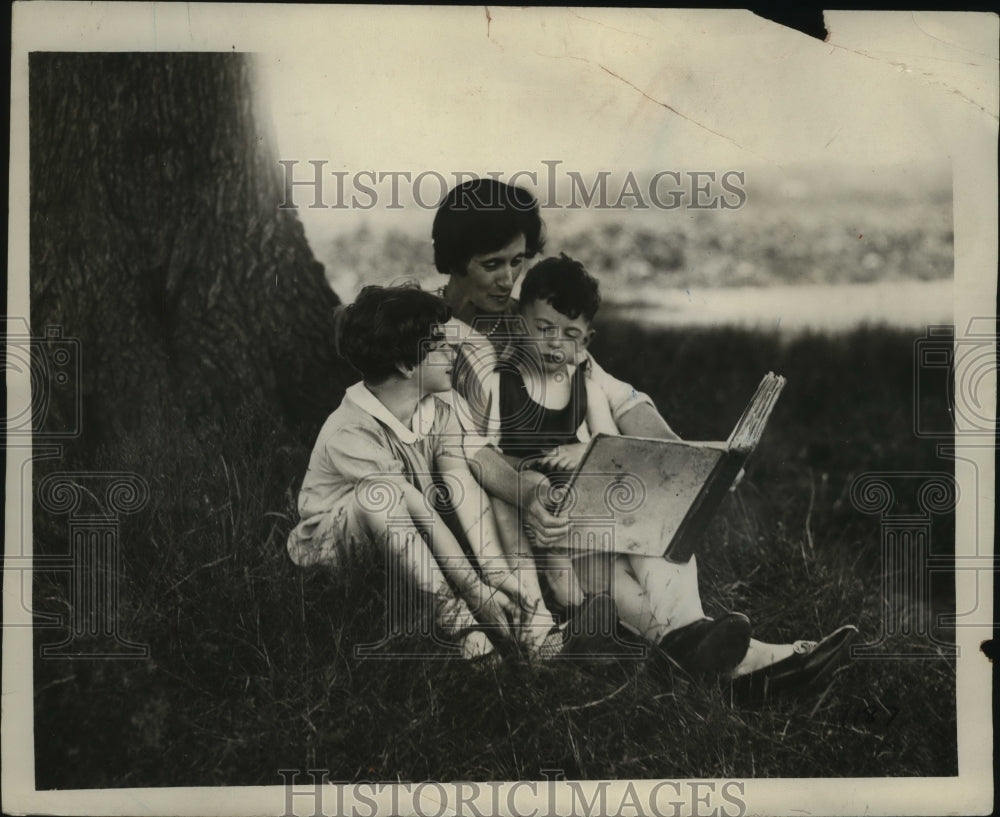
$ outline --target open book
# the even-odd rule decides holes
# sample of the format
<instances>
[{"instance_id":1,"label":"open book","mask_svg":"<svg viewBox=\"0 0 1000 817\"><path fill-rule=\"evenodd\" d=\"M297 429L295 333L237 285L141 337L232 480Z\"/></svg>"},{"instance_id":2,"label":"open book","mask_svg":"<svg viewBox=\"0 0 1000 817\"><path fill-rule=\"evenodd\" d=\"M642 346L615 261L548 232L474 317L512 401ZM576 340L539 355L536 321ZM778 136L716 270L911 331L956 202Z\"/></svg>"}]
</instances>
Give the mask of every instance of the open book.
<instances>
[{"instance_id":1,"label":"open book","mask_svg":"<svg viewBox=\"0 0 1000 817\"><path fill-rule=\"evenodd\" d=\"M555 512L567 515L570 522L570 550L594 550L660 556L683 563L689 559L710 520L762 436L767 421L785 383L785 378L768 372L726 442L690 442L597 434L590 442L582 460L565 485L558 488L559 500Z\"/></svg>"}]
</instances>

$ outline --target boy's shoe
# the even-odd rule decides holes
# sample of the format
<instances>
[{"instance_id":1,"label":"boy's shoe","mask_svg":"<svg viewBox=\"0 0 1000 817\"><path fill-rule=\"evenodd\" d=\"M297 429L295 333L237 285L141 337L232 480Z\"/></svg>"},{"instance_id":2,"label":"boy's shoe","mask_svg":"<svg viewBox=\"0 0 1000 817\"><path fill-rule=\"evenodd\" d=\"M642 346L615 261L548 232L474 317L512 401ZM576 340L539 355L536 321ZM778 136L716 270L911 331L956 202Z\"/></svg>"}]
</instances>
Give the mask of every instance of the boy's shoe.
<instances>
[{"instance_id":1,"label":"boy's shoe","mask_svg":"<svg viewBox=\"0 0 1000 817\"><path fill-rule=\"evenodd\" d=\"M726 673L734 669L745 656L749 647L751 626L748 618L740 613L729 613L717 619L702 618L667 634L657 645L658 651L670 661L691 674Z\"/></svg>"},{"instance_id":2,"label":"boy's shoe","mask_svg":"<svg viewBox=\"0 0 1000 817\"><path fill-rule=\"evenodd\" d=\"M857 628L852 625L845 625L818 642L808 641L795 641L793 655L760 669L733 679L732 686L734 693L741 697L757 701L792 690L804 688L817 681L828 678L832 672L846 657L848 648L858 634Z\"/></svg>"}]
</instances>

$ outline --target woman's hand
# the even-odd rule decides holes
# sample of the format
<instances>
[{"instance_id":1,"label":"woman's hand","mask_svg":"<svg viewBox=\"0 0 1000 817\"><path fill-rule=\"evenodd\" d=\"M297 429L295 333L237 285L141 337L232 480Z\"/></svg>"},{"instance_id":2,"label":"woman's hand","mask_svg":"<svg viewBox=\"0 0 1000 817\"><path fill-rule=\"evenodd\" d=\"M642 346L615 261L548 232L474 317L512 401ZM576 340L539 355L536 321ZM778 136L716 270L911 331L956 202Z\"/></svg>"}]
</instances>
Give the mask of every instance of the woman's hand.
<instances>
[{"instance_id":1,"label":"woman's hand","mask_svg":"<svg viewBox=\"0 0 1000 817\"><path fill-rule=\"evenodd\" d=\"M576 469L582 459L587 447L586 443L580 442L558 446L538 461L538 465L542 471L572 471Z\"/></svg>"},{"instance_id":2,"label":"woman's hand","mask_svg":"<svg viewBox=\"0 0 1000 817\"><path fill-rule=\"evenodd\" d=\"M557 516L548 509L546 502L551 489L547 478L543 487L533 492L527 503L523 506L525 531L531 544L541 547L551 547L564 543L569 530L569 521L564 517Z\"/></svg>"}]
</instances>

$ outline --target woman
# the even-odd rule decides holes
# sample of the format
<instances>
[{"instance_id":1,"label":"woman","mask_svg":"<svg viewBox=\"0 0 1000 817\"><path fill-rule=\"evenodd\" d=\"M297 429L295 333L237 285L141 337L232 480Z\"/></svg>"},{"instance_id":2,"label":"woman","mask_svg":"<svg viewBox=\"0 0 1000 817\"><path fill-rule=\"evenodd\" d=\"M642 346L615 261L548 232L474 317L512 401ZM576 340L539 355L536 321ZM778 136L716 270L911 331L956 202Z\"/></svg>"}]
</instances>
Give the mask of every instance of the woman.
<instances>
[{"instance_id":1,"label":"woman","mask_svg":"<svg viewBox=\"0 0 1000 817\"><path fill-rule=\"evenodd\" d=\"M546 477L538 471L517 471L497 450L499 430L499 371L515 349L511 339L521 330L511 293L527 261L544 249L544 228L537 201L527 190L492 179L475 179L454 187L438 208L432 230L435 266L448 280L441 293L456 318L448 332L458 351L453 376L456 409L466 435L466 450L487 492L494 498L498 525L510 553L532 551L519 535L523 525L535 550L562 543L567 535L568 521L552 514L545 505L551 491ZM713 620L704 616L698 591L696 559L680 565L661 558L649 558L643 570L624 571L603 556L578 559L583 586L593 601L609 588L626 625L671 661L692 672L719 672L741 676L746 686L775 688L807 682L833 664L857 631L852 627L842 628L820 643L767 644L751 639L749 619L735 612ZM628 435L677 439L648 396L609 375L585 352L587 388L601 395L619 433ZM582 598L557 599L569 608L581 607Z\"/></svg>"}]
</instances>

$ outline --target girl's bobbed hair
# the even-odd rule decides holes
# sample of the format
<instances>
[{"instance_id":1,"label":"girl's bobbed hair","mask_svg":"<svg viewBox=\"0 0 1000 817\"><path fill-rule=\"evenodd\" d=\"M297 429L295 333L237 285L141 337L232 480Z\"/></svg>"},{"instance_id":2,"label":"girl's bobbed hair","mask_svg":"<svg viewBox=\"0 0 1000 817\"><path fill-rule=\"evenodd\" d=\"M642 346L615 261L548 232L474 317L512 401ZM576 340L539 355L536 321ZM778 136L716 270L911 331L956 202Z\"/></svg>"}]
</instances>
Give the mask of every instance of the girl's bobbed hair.
<instances>
[{"instance_id":1,"label":"girl's bobbed hair","mask_svg":"<svg viewBox=\"0 0 1000 817\"><path fill-rule=\"evenodd\" d=\"M426 357L428 341L439 340L445 336L441 326L451 318L450 309L440 297L414 286L368 286L362 289L354 303L339 308L335 316L336 348L338 353L360 372L365 381L379 383L398 371L399 363L412 368Z\"/></svg>"}]
</instances>

